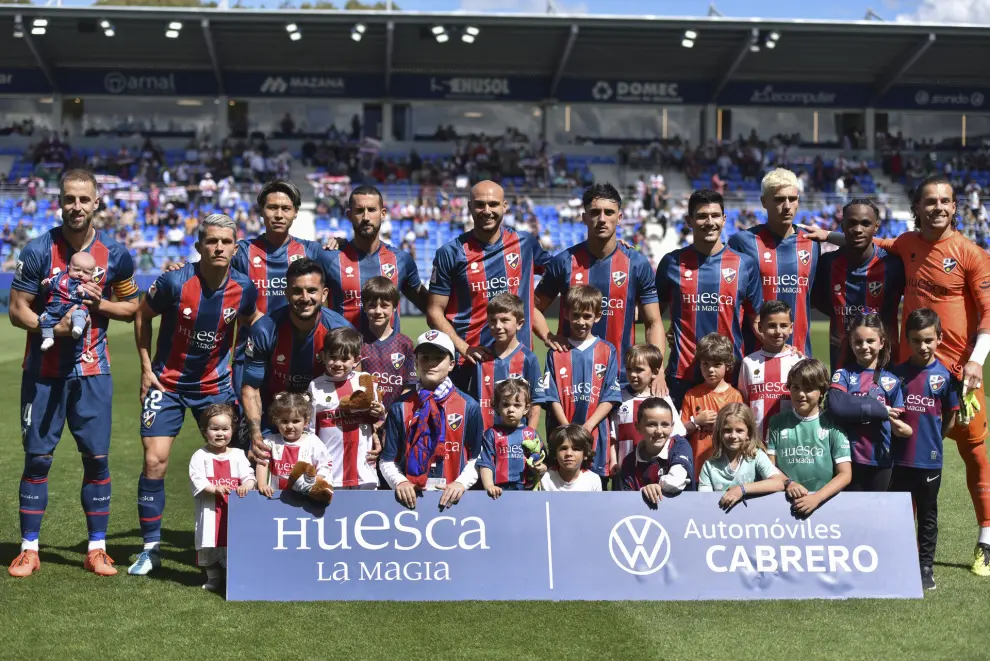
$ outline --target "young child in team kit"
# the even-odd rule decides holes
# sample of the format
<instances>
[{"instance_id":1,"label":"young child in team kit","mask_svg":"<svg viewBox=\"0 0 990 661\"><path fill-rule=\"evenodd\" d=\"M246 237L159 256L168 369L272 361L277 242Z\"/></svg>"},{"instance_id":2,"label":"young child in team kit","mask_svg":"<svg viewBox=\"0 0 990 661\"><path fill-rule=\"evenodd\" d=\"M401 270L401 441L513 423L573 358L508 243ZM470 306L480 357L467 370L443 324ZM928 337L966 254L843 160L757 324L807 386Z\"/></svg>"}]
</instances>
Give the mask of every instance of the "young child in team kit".
<instances>
[{"instance_id":1,"label":"young child in team kit","mask_svg":"<svg viewBox=\"0 0 990 661\"><path fill-rule=\"evenodd\" d=\"M255 470L259 492L270 499L275 491L290 488L288 479L296 463L302 461L312 465L320 476L330 483L330 455L325 444L315 435L307 431L311 424L313 404L309 393L298 393L282 392L274 396L269 415L279 432L267 436L264 441L271 454L268 465L257 464Z\"/></svg>"},{"instance_id":2,"label":"young child in team kit","mask_svg":"<svg viewBox=\"0 0 990 661\"><path fill-rule=\"evenodd\" d=\"M943 456L943 441L960 407L959 392L961 385L935 355L942 338L942 328L938 315L927 307L910 312L905 321L906 336L912 354L908 361L894 368L893 372L900 378L905 408L899 418L915 432L910 438L896 439L892 442L893 468L889 491L910 492L914 503L917 521L917 538L923 589L935 589L933 567L938 531L938 517L937 500L940 487Z\"/></svg>"},{"instance_id":3,"label":"young child in team kit","mask_svg":"<svg viewBox=\"0 0 990 661\"><path fill-rule=\"evenodd\" d=\"M47 298L44 311L38 317L39 324L42 337L41 350L46 351L54 345L54 329L69 310L76 305L71 318L71 334L74 339L79 339L90 325L89 311L83 301L86 297L82 285L93 281L97 265L94 257L89 252L76 252L70 259L66 271L43 280L41 284L47 288Z\"/></svg>"},{"instance_id":4,"label":"young child in team kit","mask_svg":"<svg viewBox=\"0 0 990 661\"><path fill-rule=\"evenodd\" d=\"M763 449L754 415L749 406L739 403L730 403L719 412L714 429L714 448L712 456L701 469L698 492L724 492L718 506L727 510L749 495L760 495L784 491L784 476L776 467Z\"/></svg>"},{"instance_id":5,"label":"young child in team kit","mask_svg":"<svg viewBox=\"0 0 990 661\"><path fill-rule=\"evenodd\" d=\"M652 383L662 370L663 354L657 347L647 344L637 344L627 350L625 360L625 367L628 386L621 391L622 403L610 413L610 425L611 443L609 461L609 476L615 478L624 460L633 450L641 438L637 428L638 411L643 402L652 396L651 389ZM672 400L668 395L663 398L675 412L672 434L678 436L687 436L686 431Z\"/></svg>"},{"instance_id":6,"label":"young child in team kit","mask_svg":"<svg viewBox=\"0 0 990 661\"><path fill-rule=\"evenodd\" d=\"M698 345L697 356L704 382L691 388L684 396L681 412L681 418L686 429L693 452L693 467L695 471L691 478L696 481L704 462L712 455L712 431L719 411L729 403L743 401L741 393L726 382L727 376L732 374L734 359L734 350L732 342L729 338L715 333L710 333L702 338Z\"/></svg>"},{"instance_id":7,"label":"young child in team kit","mask_svg":"<svg viewBox=\"0 0 990 661\"><path fill-rule=\"evenodd\" d=\"M900 379L885 368L889 361L890 351L885 328L879 314L856 314L850 324L846 336L854 362L849 362L834 373L828 397L828 409L832 418L841 424L852 445L852 481L847 490L883 492L887 491L890 481L893 458L891 451L891 433L902 438L910 437L913 429L900 418L904 404Z\"/></svg>"},{"instance_id":8,"label":"young child in team kit","mask_svg":"<svg viewBox=\"0 0 990 661\"><path fill-rule=\"evenodd\" d=\"M312 400L312 416L316 434L325 445L330 455L330 484L335 488L372 490L378 487L378 479L375 460L377 447L374 425L386 415L371 374L356 370L363 346L361 336L352 328L336 328L326 336L320 356L327 373L311 381L308 392Z\"/></svg>"},{"instance_id":9,"label":"young child in team kit","mask_svg":"<svg viewBox=\"0 0 990 661\"><path fill-rule=\"evenodd\" d=\"M592 469L600 476L603 488L607 485L610 441L608 417L614 406L621 404L622 399L618 381L617 351L611 344L592 335L592 327L602 318L602 294L597 288L580 285L570 288L560 313L566 315L570 325L570 350L565 352L548 351L545 372L536 389L537 396L545 401L544 407L550 411L546 421L547 434L552 434L557 427L574 423L582 425L592 436L594 443L594 457Z\"/></svg>"},{"instance_id":10,"label":"young child in team kit","mask_svg":"<svg viewBox=\"0 0 990 661\"><path fill-rule=\"evenodd\" d=\"M546 454L536 430L522 422L530 407L530 393L528 384L520 379L509 379L499 382L494 391L495 407L498 418L497 424L486 430L482 440L481 452L476 464L479 477L485 490L491 498L497 499L504 490L517 490L536 489L545 470L542 460Z\"/></svg>"},{"instance_id":11,"label":"young child in team kit","mask_svg":"<svg viewBox=\"0 0 990 661\"><path fill-rule=\"evenodd\" d=\"M256 484L254 473L243 450L228 447L235 432L235 416L233 407L225 404L216 404L208 407L202 414L199 427L206 444L192 455L189 465L189 474L196 508L195 543L197 554L197 564L204 568L207 580L203 588L212 591L222 591L227 560L227 519L228 497L231 492L236 492L239 497L244 497Z\"/></svg>"},{"instance_id":12,"label":"young child in team kit","mask_svg":"<svg viewBox=\"0 0 990 661\"><path fill-rule=\"evenodd\" d=\"M790 408L791 404L786 384L790 368L803 357L797 349L786 344L793 331L792 312L787 302L772 300L764 302L759 313L759 328L762 339L762 349L752 353L743 359L739 374L738 387L744 402L753 410L761 442L766 438L766 425L770 418Z\"/></svg>"},{"instance_id":13,"label":"young child in team kit","mask_svg":"<svg viewBox=\"0 0 990 661\"><path fill-rule=\"evenodd\" d=\"M792 367L787 378L792 408L771 418L767 432L767 453L776 466L785 474L784 489L792 501L792 511L801 516L808 516L830 498L846 487L851 479L849 442L843 431L821 409L829 382L828 368L818 359L803 359Z\"/></svg>"},{"instance_id":14,"label":"young child in team kit","mask_svg":"<svg viewBox=\"0 0 990 661\"><path fill-rule=\"evenodd\" d=\"M549 436L548 471L541 479L541 490L548 491L602 492L602 481L598 475L591 470L595 456L593 436L580 424L568 424L556 428Z\"/></svg>"},{"instance_id":15,"label":"young child in team kit","mask_svg":"<svg viewBox=\"0 0 990 661\"><path fill-rule=\"evenodd\" d=\"M393 320L400 301L400 292L392 281L382 276L377 276L367 280L361 292L362 307L367 323L364 331L361 368L374 376L383 407L387 411L403 392L414 387L416 381L415 360L412 340L393 327Z\"/></svg>"},{"instance_id":16,"label":"young child in team kit","mask_svg":"<svg viewBox=\"0 0 990 661\"><path fill-rule=\"evenodd\" d=\"M470 379L468 393L477 399L481 407L485 430L493 427L496 423L493 401L494 390L497 384L507 379L523 379L529 386L531 404L525 414L527 426L535 429L539 422L541 407L544 401L544 393L536 393L541 373L538 359L517 337L518 330L525 322L525 309L523 300L514 294L504 293L491 299L487 306L488 326L493 339L486 347L494 356L490 359L478 362Z\"/></svg>"},{"instance_id":17,"label":"young child in team kit","mask_svg":"<svg viewBox=\"0 0 990 661\"><path fill-rule=\"evenodd\" d=\"M638 408L637 427L641 438L634 451L625 458L620 469L621 491L640 491L647 502L655 505L665 496L677 495L692 485L695 473L692 461L692 449L686 438L672 434L674 415L674 409L664 399L653 397L648 399Z\"/></svg>"}]
</instances>

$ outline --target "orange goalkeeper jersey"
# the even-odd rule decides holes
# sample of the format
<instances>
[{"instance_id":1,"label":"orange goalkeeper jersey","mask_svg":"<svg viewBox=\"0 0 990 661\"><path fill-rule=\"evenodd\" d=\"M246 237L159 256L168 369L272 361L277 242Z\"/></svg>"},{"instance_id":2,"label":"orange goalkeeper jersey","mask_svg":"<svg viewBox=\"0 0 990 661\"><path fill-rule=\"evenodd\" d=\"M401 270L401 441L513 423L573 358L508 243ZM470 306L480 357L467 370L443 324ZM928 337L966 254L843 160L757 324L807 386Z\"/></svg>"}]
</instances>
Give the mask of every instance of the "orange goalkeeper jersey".
<instances>
[{"instance_id":1,"label":"orange goalkeeper jersey","mask_svg":"<svg viewBox=\"0 0 990 661\"><path fill-rule=\"evenodd\" d=\"M990 256L959 232L954 232L948 237L934 242L924 239L918 230L899 235L896 239L877 239L875 243L900 257L904 264L906 281L902 314L900 360L907 360L911 353L904 329L907 316L915 309L927 307L935 311L941 320L943 337L937 353L938 358L958 377L971 351L977 330L990 330Z\"/></svg>"}]
</instances>

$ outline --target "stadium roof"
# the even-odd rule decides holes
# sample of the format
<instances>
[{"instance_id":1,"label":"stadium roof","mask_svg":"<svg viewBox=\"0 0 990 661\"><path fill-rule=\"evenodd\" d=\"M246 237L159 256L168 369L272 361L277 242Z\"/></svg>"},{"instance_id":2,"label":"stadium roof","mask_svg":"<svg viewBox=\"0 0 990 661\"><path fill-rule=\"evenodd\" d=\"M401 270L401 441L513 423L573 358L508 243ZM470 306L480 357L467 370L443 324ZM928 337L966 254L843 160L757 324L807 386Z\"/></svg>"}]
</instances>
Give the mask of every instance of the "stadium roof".
<instances>
[{"instance_id":1,"label":"stadium roof","mask_svg":"<svg viewBox=\"0 0 990 661\"><path fill-rule=\"evenodd\" d=\"M345 73L375 76L387 92L395 74L541 77L546 80L547 98L554 98L562 79L672 80L703 83L713 96L733 81L861 84L875 101L894 84L990 86L990 26L899 23L636 16L267 10L173 9L141 7L61 8L0 4L0 67L40 68L58 91L58 70L68 68L202 70L212 72L222 89L224 77L233 72ZM36 17L49 20L45 35L32 37L29 27ZM467 25L481 30L474 44L464 43L457 37ZM430 28L442 24L454 36L446 43L438 43ZM185 24L178 38L165 38L165 28L171 20ZM23 39L10 39L17 15L27 28ZM304 38L290 42L284 27L295 22ZM97 25L102 20L112 21L116 36L107 39ZM368 27L359 43L351 39L351 30L358 21ZM685 29L698 32L692 49L681 45ZM764 46L771 31L781 35L772 50Z\"/></svg>"}]
</instances>

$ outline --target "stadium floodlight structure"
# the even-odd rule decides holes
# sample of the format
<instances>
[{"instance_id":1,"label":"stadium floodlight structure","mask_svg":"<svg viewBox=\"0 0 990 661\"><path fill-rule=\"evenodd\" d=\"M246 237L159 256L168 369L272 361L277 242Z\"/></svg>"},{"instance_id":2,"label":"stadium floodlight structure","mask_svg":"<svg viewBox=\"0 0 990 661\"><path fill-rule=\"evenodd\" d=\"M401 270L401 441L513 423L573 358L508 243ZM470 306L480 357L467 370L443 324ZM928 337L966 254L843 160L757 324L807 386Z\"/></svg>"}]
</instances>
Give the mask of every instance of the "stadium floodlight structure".
<instances>
[{"instance_id":1,"label":"stadium floodlight structure","mask_svg":"<svg viewBox=\"0 0 990 661\"><path fill-rule=\"evenodd\" d=\"M366 25L362 23L356 23L351 29L350 35L352 40L356 42L360 42L363 36L367 29Z\"/></svg>"},{"instance_id":2,"label":"stadium floodlight structure","mask_svg":"<svg viewBox=\"0 0 990 661\"><path fill-rule=\"evenodd\" d=\"M48 20L43 18L35 18L32 23L31 34L37 36L46 35L46 29L48 24Z\"/></svg>"},{"instance_id":3,"label":"stadium floodlight structure","mask_svg":"<svg viewBox=\"0 0 990 661\"><path fill-rule=\"evenodd\" d=\"M167 25L165 36L170 39L174 39L178 38L182 29L183 25L180 21L170 21Z\"/></svg>"},{"instance_id":4,"label":"stadium floodlight structure","mask_svg":"<svg viewBox=\"0 0 990 661\"><path fill-rule=\"evenodd\" d=\"M430 29L435 38L438 43L446 43L450 37L446 29L443 25L435 25Z\"/></svg>"},{"instance_id":5,"label":"stadium floodlight structure","mask_svg":"<svg viewBox=\"0 0 990 661\"><path fill-rule=\"evenodd\" d=\"M104 33L106 37L111 37L115 36L115 28L109 20L104 19L100 21L100 26Z\"/></svg>"},{"instance_id":6,"label":"stadium floodlight structure","mask_svg":"<svg viewBox=\"0 0 990 661\"><path fill-rule=\"evenodd\" d=\"M463 31L461 38L464 43L472 44L476 39L480 33L480 29L474 26L466 26Z\"/></svg>"},{"instance_id":7,"label":"stadium floodlight structure","mask_svg":"<svg viewBox=\"0 0 990 661\"><path fill-rule=\"evenodd\" d=\"M288 23L285 27L291 41L297 41L301 40L302 36L301 32L298 27L297 23Z\"/></svg>"},{"instance_id":8,"label":"stadium floodlight structure","mask_svg":"<svg viewBox=\"0 0 990 661\"><path fill-rule=\"evenodd\" d=\"M698 32L694 30L689 29L684 32L681 42L682 47L687 48L693 48L698 37Z\"/></svg>"}]
</instances>

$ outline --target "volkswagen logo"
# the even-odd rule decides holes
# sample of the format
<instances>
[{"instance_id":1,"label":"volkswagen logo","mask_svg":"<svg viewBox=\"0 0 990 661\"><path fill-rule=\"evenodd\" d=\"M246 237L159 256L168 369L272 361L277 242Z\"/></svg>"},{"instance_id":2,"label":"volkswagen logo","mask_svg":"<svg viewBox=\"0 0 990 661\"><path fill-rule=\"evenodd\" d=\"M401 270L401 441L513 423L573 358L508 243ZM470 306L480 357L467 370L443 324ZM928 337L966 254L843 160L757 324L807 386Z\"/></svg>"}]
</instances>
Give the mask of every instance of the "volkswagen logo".
<instances>
[{"instance_id":1,"label":"volkswagen logo","mask_svg":"<svg viewBox=\"0 0 990 661\"><path fill-rule=\"evenodd\" d=\"M641 515L633 515L620 520L611 530L609 538L609 552L614 562L624 571L633 575L644 576L652 574L660 570L668 561L670 553L670 538L663 526L652 518Z\"/></svg>"},{"instance_id":2,"label":"volkswagen logo","mask_svg":"<svg viewBox=\"0 0 990 661\"><path fill-rule=\"evenodd\" d=\"M125 91L127 87L127 81L126 76L119 72L111 72L106 75L104 79L104 86L107 92L114 94L119 94Z\"/></svg>"}]
</instances>

